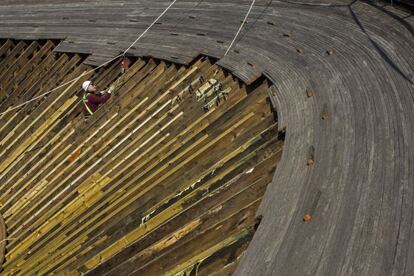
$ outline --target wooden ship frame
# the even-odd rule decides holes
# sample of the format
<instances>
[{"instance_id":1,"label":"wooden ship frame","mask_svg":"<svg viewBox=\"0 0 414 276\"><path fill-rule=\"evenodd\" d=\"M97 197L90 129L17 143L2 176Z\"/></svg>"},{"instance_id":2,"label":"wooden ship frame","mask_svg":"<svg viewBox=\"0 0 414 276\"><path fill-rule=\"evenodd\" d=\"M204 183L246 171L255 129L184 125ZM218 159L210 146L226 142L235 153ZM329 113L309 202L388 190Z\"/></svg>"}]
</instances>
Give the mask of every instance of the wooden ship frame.
<instances>
[{"instance_id":1,"label":"wooden ship frame","mask_svg":"<svg viewBox=\"0 0 414 276\"><path fill-rule=\"evenodd\" d=\"M410 0L392 4L385 1L312 0L306 1L178 1L166 10L172 1L118 1L4 0L0 4L0 244L1 275L392 275L410 275L414 273L412 228L414 168L414 65L413 12ZM116 82L117 90L86 122L82 113L82 82L88 79L103 90ZM149 25L151 29L136 43L132 43ZM126 48L128 56L114 59ZM128 68L121 66L127 60Z\"/></svg>"}]
</instances>

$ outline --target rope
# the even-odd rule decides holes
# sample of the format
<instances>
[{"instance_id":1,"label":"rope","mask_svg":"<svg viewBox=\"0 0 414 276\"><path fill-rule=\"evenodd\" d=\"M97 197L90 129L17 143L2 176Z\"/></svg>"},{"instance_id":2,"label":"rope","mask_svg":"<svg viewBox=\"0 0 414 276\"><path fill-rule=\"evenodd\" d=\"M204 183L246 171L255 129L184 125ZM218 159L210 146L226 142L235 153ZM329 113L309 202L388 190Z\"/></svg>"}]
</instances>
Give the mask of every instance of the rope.
<instances>
[{"instance_id":1,"label":"rope","mask_svg":"<svg viewBox=\"0 0 414 276\"><path fill-rule=\"evenodd\" d=\"M175 0L157 17L157 18L141 35L131 44L123 54L130 50L130 49L141 37L145 35L148 31L162 16L174 5L177 0Z\"/></svg>"},{"instance_id":2,"label":"rope","mask_svg":"<svg viewBox=\"0 0 414 276\"><path fill-rule=\"evenodd\" d=\"M255 0L253 0L247 13L236 34L234 38L229 46L226 51L224 55L225 56L227 55L230 49L237 38L248 17L255 3Z\"/></svg>"},{"instance_id":3,"label":"rope","mask_svg":"<svg viewBox=\"0 0 414 276\"><path fill-rule=\"evenodd\" d=\"M1 116L9 112L36 100L49 94L67 85L77 81L80 78L78 77L75 78L60 85L55 88L50 90L31 99L22 103L7 110L1 113L0 112L0 116ZM102 67L123 55L121 54L104 63L99 66L88 71L84 73L85 75L95 71L96 70Z\"/></svg>"},{"instance_id":4,"label":"rope","mask_svg":"<svg viewBox=\"0 0 414 276\"><path fill-rule=\"evenodd\" d=\"M83 74L86 75L95 71L105 66L120 57L125 56L125 55L133 46L135 44L140 40L159 19L174 5L177 0L174 0L149 26L124 52L114 57L95 68L92 69ZM48 91L20 104L9 109L1 113L0 112L0 116L2 116L7 113L18 108L36 100L49 94L67 85L76 81L77 81L78 77L77 77L60 85L55 88Z\"/></svg>"}]
</instances>

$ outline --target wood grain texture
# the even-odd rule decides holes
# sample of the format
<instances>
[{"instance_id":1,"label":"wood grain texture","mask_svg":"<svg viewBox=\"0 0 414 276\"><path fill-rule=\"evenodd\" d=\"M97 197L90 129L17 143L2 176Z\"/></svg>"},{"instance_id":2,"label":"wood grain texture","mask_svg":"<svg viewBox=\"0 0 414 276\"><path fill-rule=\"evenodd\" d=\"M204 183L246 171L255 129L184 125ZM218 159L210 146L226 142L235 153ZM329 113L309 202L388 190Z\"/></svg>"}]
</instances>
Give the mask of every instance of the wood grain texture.
<instances>
[{"instance_id":1,"label":"wood grain texture","mask_svg":"<svg viewBox=\"0 0 414 276\"><path fill-rule=\"evenodd\" d=\"M4 275L46 275L59 273L103 275L178 273L191 269L205 267L201 263L206 259L216 260L216 270L227 265L228 251L233 252L235 260L243 253L254 232L255 215L266 187L271 181L276 165L280 159L283 144L268 96L268 81L262 78L254 86L247 86L216 65L208 57L198 57L187 66L151 59L131 59L132 66L122 75L119 59L93 74L86 72L88 67L81 61L86 59L76 54L52 52L55 46L52 41L29 41L13 43L6 39L2 48L12 54L13 59L5 55L0 80L7 87L2 94L1 107L6 110L22 100L30 92L32 96L40 95L43 90L77 76L76 81L2 116L0 172L1 184L0 208L6 220L7 230L13 238L7 245L6 261L2 267ZM108 87L110 83L117 83L116 94L86 122L82 118L79 86L88 77L100 87ZM178 256L180 251L180 258L171 258L171 254ZM43 77L36 81L36 77L46 73Z\"/></svg>"},{"instance_id":2,"label":"wood grain texture","mask_svg":"<svg viewBox=\"0 0 414 276\"><path fill-rule=\"evenodd\" d=\"M1 240L0 249L0 267L3 264L6 250L7 237L6 228L6 226L3 218L0 214L0 242Z\"/></svg>"},{"instance_id":3,"label":"wood grain texture","mask_svg":"<svg viewBox=\"0 0 414 276\"><path fill-rule=\"evenodd\" d=\"M273 83L273 102L281 120L279 127L287 129L283 155L272 181L268 187L258 212L263 219L236 271L236 275L414 275L413 205L414 121L414 60L413 17L411 13L397 7L371 1L322 0L300 1L258 1L235 46L226 57L222 57L251 1L209 1L179 1L146 36L131 49L131 54L138 56L151 56L179 63L189 63L200 53L219 59L218 63L247 83L252 83L264 73ZM21 39L56 38L65 39L56 50L89 54L88 63L94 65L126 48L170 2L166 1L48 1L5 0L0 3L0 37ZM312 213L312 220L305 223L302 219L306 213ZM311 154L314 159L314 165L306 165ZM307 96L310 88L314 96Z\"/></svg>"}]
</instances>

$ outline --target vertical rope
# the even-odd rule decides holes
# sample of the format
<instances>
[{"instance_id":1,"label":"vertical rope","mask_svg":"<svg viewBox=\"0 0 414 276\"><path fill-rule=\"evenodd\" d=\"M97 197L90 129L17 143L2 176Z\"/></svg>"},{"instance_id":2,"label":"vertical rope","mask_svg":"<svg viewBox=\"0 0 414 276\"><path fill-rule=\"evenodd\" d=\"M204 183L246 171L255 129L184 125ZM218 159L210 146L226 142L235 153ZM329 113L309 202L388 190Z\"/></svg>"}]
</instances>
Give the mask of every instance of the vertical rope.
<instances>
[{"instance_id":1,"label":"vertical rope","mask_svg":"<svg viewBox=\"0 0 414 276\"><path fill-rule=\"evenodd\" d=\"M247 13L246 14L246 15L235 36L231 43L227 49L224 55L225 56L227 55L233 44L237 38L247 19L255 3L255 0L253 0Z\"/></svg>"},{"instance_id":2,"label":"vertical rope","mask_svg":"<svg viewBox=\"0 0 414 276\"><path fill-rule=\"evenodd\" d=\"M152 23L135 41L123 52L123 56L124 55L132 48L134 44L146 34L149 30L164 14L174 5L177 0L174 0Z\"/></svg>"},{"instance_id":3,"label":"vertical rope","mask_svg":"<svg viewBox=\"0 0 414 276\"><path fill-rule=\"evenodd\" d=\"M105 62L97 67L85 72L84 75L87 74L91 73L103 67L116 59L125 55L133 46L133 45L137 43L139 39L141 39L150 29L170 8L174 5L177 0L174 0L150 25L146 30L142 33L138 37L123 53L116 56ZM1 113L0 112L0 116L1 116L9 112L27 104L47 95L71 83L75 82L79 78L75 78L62 84L53 89L50 90L35 97L16 106L14 106Z\"/></svg>"}]
</instances>

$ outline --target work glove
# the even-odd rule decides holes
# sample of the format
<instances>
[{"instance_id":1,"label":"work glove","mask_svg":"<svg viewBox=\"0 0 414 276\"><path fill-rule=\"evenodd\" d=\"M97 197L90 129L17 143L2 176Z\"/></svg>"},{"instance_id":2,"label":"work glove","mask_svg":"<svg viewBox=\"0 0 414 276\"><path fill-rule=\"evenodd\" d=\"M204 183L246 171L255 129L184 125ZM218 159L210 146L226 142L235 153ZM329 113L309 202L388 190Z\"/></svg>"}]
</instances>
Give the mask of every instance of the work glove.
<instances>
[{"instance_id":1,"label":"work glove","mask_svg":"<svg viewBox=\"0 0 414 276\"><path fill-rule=\"evenodd\" d=\"M110 93L114 92L116 88L115 84L112 84L109 88L107 92Z\"/></svg>"}]
</instances>

